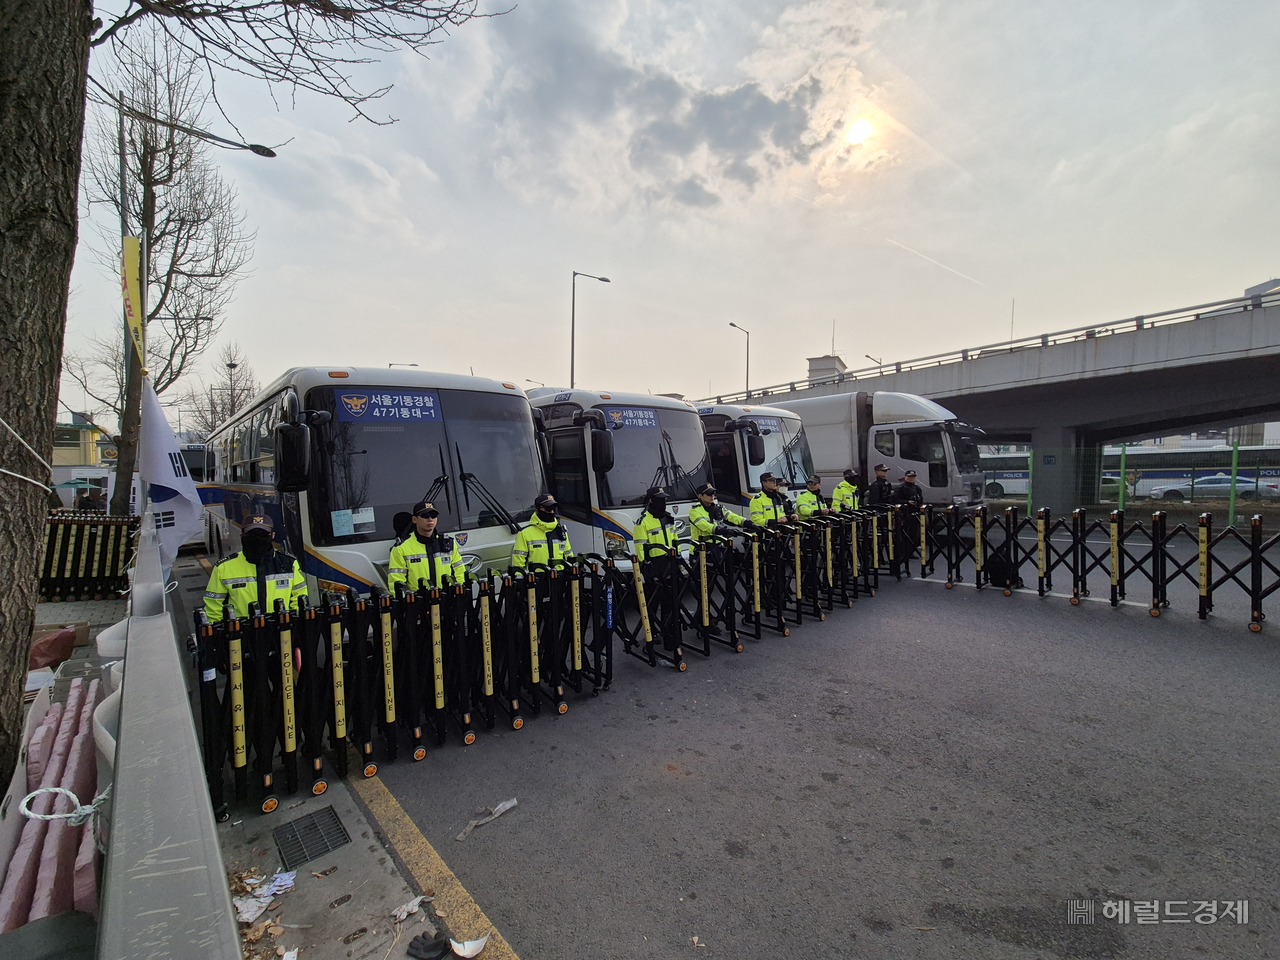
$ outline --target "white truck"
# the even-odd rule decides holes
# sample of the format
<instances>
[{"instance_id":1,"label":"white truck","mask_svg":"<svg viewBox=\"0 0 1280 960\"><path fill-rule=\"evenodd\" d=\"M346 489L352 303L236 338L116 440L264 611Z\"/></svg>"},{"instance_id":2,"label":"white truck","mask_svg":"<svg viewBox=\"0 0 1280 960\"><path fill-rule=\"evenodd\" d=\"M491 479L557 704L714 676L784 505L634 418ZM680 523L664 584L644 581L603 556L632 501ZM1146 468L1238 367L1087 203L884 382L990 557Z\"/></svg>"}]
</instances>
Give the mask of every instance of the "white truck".
<instances>
[{"instance_id":1,"label":"white truck","mask_svg":"<svg viewBox=\"0 0 1280 960\"><path fill-rule=\"evenodd\" d=\"M879 391L871 394L866 391L785 401L785 409L801 418L816 472L824 479L824 491L830 491L850 466L857 471L863 486L873 480L873 467L882 462L889 466L889 479L897 485L907 470L915 470L927 504L975 506L984 500L984 474L977 445L985 439L981 430L960 421L952 412L932 401L916 395Z\"/></svg>"}]
</instances>

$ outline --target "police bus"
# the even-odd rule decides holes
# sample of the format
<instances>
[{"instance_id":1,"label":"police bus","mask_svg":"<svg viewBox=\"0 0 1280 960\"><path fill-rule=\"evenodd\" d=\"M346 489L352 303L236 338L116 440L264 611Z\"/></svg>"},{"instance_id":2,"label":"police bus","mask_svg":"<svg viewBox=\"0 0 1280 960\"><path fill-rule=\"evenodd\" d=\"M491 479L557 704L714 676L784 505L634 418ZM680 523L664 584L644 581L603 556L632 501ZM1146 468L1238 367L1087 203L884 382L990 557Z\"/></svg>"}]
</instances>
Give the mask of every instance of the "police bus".
<instances>
[{"instance_id":1,"label":"police bus","mask_svg":"<svg viewBox=\"0 0 1280 960\"><path fill-rule=\"evenodd\" d=\"M366 595L373 585L385 586L391 545L410 526L409 510L419 500L432 501L440 513L439 530L455 537L470 571L507 568L516 531L531 516L534 498L546 488L530 402L514 384L474 377L396 368L311 367L290 369L261 392L250 405L214 432L207 442L201 496L206 508L206 547L212 556L221 557L240 549L239 530L246 517L264 512L275 520L277 541L298 558L311 589L345 591L350 585Z\"/></svg>"},{"instance_id":2,"label":"police bus","mask_svg":"<svg viewBox=\"0 0 1280 960\"><path fill-rule=\"evenodd\" d=\"M681 537L689 536L688 511L696 501L695 488L711 480L703 427L694 405L673 397L537 387L529 393L530 402L539 413L547 440L550 490L556 498L575 553L595 553L621 559L633 554L632 532L644 508L646 490L658 485L668 492L668 510L676 516L676 529Z\"/></svg>"},{"instance_id":3,"label":"police bus","mask_svg":"<svg viewBox=\"0 0 1280 960\"><path fill-rule=\"evenodd\" d=\"M716 404L697 407L705 428L714 484L720 501L731 508L748 507L751 497L762 489L759 479L762 473L770 472L784 481L793 495L806 489L807 478L815 472L808 440L799 416L787 410L774 407Z\"/></svg>"},{"instance_id":4,"label":"police bus","mask_svg":"<svg viewBox=\"0 0 1280 960\"><path fill-rule=\"evenodd\" d=\"M1130 446L1125 451L1125 470L1130 497L1176 500L1207 497L1223 476L1229 476L1233 454L1231 446L1218 443L1199 448L1169 450L1158 446ZM1280 446L1240 446L1237 455L1239 490L1244 498L1270 498L1272 486L1280 482ZM985 475L985 492L988 497L1026 496L1029 478L1028 452L984 452L980 458ZM1121 446L1107 445L1101 451L1101 500L1110 501L1117 499L1121 459ZM1199 493L1193 492L1192 484L1199 485L1202 480L1214 480Z\"/></svg>"}]
</instances>

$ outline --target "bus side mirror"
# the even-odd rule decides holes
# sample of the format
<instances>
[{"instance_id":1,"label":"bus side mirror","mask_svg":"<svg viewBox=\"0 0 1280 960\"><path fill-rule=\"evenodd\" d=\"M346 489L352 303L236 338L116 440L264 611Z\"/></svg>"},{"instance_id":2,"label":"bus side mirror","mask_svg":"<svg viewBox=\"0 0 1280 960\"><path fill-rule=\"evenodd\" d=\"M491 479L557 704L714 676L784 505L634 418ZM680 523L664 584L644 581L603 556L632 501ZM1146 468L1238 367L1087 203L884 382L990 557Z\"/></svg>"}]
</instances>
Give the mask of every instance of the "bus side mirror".
<instances>
[{"instance_id":1,"label":"bus side mirror","mask_svg":"<svg viewBox=\"0 0 1280 960\"><path fill-rule=\"evenodd\" d=\"M602 474L612 470L615 462L614 441L612 434L606 430L595 429L591 430L592 445L592 458L595 471Z\"/></svg>"},{"instance_id":2,"label":"bus side mirror","mask_svg":"<svg viewBox=\"0 0 1280 960\"><path fill-rule=\"evenodd\" d=\"M297 492L307 489L310 477L310 428L303 423L279 423L274 428L276 489L281 492Z\"/></svg>"},{"instance_id":3,"label":"bus side mirror","mask_svg":"<svg viewBox=\"0 0 1280 960\"><path fill-rule=\"evenodd\" d=\"M764 464L765 460L765 451L763 438L755 434L748 433L743 435L746 443L748 461L751 466L758 466Z\"/></svg>"}]
</instances>

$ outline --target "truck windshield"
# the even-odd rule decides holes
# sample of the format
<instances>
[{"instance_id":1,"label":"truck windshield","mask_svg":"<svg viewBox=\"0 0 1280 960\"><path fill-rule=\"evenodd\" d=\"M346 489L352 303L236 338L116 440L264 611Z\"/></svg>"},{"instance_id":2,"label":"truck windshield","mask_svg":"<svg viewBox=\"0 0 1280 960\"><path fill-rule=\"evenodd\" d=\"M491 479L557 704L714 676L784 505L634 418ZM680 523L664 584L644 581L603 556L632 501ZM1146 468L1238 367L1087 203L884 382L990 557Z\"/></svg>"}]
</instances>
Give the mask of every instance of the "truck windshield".
<instances>
[{"instance_id":1,"label":"truck windshield","mask_svg":"<svg viewBox=\"0 0 1280 960\"><path fill-rule=\"evenodd\" d=\"M813 461L803 427L798 419L749 414L743 418L755 421L760 429L765 448L765 462L758 466L747 465L749 489L756 492L761 488L759 477L766 471L785 479L790 488L803 490L808 476L814 473Z\"/></svg>"},{"instance_id":2,"label":"truck windshield","mask_svg":"<svg viewBox=\"0 0 1280 960\"><path fill-rule=\"evenodd\" d=\"M953 444L956 466L959 473L966 474L982 472L981 457L978 444L979 435L956 432L952 432L951 436Z\"/></svg>"},{"instance_id":3,"label":"truck windshield","mask_svg":"<svg viewBox=\"0 0 1280 960\"><path fill-rule=\"evenodd\" d=\"M326 387L308 391L307 406L332 412L331 422L313 429L312 483L308 492L312 542L321 546L393 539L395 514L409 511L417 500L429 499L440 513L440 530L450 533L528 520L543 482L529 405L524 397L463 390L379 387Z\"/></svg>"},{"instance_id":4,"label":"truck windshield","mask_svg":"<svg viewBox=\"0 0 1280 960\"><path fill-rule=\"evenodd\" d=\"M614 467L609 473L601 475L600 486L601 505L607 507L643 505L647 488L654 486L664 486L673 500L694 500L696 487L711 481L702 422L695 411L642 407L600 405L612 433L615 453Z\"/></svg>"}]
</instances>

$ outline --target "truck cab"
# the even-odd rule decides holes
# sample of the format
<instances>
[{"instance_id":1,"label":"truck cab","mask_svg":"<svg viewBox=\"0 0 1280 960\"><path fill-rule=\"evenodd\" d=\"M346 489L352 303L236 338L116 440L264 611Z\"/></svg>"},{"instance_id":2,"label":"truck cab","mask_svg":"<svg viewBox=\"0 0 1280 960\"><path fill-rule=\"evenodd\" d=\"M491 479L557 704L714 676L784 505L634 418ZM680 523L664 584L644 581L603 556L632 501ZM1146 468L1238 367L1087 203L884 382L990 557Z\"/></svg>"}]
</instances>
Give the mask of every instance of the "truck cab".
<instances>
[{"instance_id":1,"label":"truck cab","mask_svg":"<svg viewBox=\"0 0 1280 960\"><path fill-rule=\"evenodd\" d=\"M941 506L951 505L974 506L984 501L984 477L977 445L985 439L982 430L962 422L949 410L923 396L881 391L873 393L862 392L789 400L785 409L800 417L812 445L815 466L827 485L838 481L846 468L855 468L865 486L876 463L889 465L889 479L897 485L908 470L915 470L926 503Z\"/></svg>"}]
</instances>

